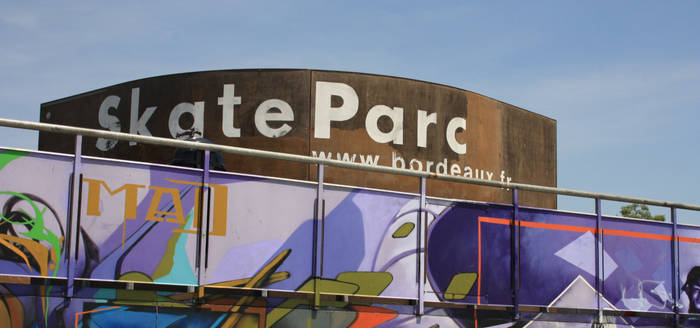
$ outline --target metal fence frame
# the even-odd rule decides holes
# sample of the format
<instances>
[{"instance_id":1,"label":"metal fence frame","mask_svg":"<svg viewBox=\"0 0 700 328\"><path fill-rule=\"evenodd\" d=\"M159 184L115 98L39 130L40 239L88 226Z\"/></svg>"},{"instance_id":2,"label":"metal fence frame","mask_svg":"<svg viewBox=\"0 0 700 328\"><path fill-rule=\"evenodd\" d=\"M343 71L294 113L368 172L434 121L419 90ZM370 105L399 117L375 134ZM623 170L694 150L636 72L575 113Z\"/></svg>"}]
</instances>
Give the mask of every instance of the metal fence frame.
<instances>
[{"instance_id":1,"label":"metal fence frame","mask_svg":"<svg viewBox=\"0 0 700 328\"><path fill-rule=\"evenodd\" d=\"M518 250L519 225L511 224L511 252L515 255L511 260L511 287L513 304L501 306L444 302L428 302L424 300L424 289L419 287L416 299L406 299L327 294L320 293L315 289L313 293L244 288L225 288L229 293L270 297L284 297L309 299L317 309L322 299L341 299L351 302L371 302L414 306L415 315L424 315L425 307L450 308L511 312L515 320L520 319L520 314L530 312L540 313L587 314L596 316L595 325L602 324L605 316L673 317L676 327L681 317L691 317L700 319L700 315L679 314L678 305L680 293L678 263L677 209L700 211L700 205L688 204L536 185L485 180L381 166L373 166L359 163L222 145L200 143L188 141L60 125L0 118L0 126L76 136L72 183L71 208L77 207L78 197L77 189L81 162L82 137L93 137L179 148L187 148L205 151L205 162L209 159L210 151L318 165L318 184L314 230L322 223L324 214L323 193L324 166L328 166L415 177L420 179L419 191L421 208L416 222L418 227L417 250L425 246L420 230L425 224L422 213L426 203L426 180L431 179L511 189L513 194L514 223L518 220L518 194L520 190L595 199L596 228L595 239L596 289L600 291L603 251L600 245L602 225L601 200L615 201L651 205L670 208L672 229L672 291L674 302L672 314L660 312L640 311L616 311L603 309L598 299L597 309L575 309L519 305L518 300L518 282L519 262L517 258ZM0 283L29 284L54 284L68 286L67 297L73 297L73 285L78 284L85 287L105 285L109 288L177 290L194 294L192 298L205 293L215 292L221 287L199 286L196 294L192 286L112 281L99 281L73 277L71 270L74 259L69 255L68 279L44 277L31 277L0 275ZM417 280L422 288L424 282L422 256L418 256ZM78 224L77 211L71 211L69 232L74 230ZM206 185L209 175L209 165L204 165L202 182ZM314 261L318 250L317 243L322 242L314 238ZM68 237L70 242L68 250L74 248L75 238ZM197 262L203 261L199 251ZM320 269L314 264L315 271Z\"/></svg>"}]
</instances>

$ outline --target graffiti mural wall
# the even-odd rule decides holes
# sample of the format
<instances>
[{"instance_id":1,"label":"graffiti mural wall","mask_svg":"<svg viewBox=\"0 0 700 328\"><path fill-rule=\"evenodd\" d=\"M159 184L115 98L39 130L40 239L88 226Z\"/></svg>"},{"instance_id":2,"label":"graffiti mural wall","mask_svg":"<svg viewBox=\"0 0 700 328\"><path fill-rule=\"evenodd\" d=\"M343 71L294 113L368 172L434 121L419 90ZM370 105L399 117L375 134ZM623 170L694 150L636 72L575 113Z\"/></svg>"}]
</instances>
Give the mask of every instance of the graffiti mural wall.
<instances>
[{"instance_id":1,"label":"graffiti mural wall","mask_svg":"<svg viewBox=\"0 0 700 328\"><path fill-rule=\"evenodd\" d=\"M596 216L531 208L515 208L511 205L422 199L419 195L335 186L158 165L85 158L76 165L80 183L72 187L73 156L0 150L0 269L1 283L0 325L10 327L299 327L380 327L573 326L591 327L592 316L557 317L543 312L514 318L513 314L468 310L458 304L512 306L516 292L518 305L587 309L603 309L660 313L674 313L672 224L602 217L603 231L597 234ZM700 308L700 227L678 226L678 312L696 315ZM607 316L605 322L622 326L667 326L668 318ZM692 316L683 316L681 325L699 326ZM325 294L368 297L362 302ZM414 315L419 304L425 304L422 316Z\"/></svg>"}]
</instances>

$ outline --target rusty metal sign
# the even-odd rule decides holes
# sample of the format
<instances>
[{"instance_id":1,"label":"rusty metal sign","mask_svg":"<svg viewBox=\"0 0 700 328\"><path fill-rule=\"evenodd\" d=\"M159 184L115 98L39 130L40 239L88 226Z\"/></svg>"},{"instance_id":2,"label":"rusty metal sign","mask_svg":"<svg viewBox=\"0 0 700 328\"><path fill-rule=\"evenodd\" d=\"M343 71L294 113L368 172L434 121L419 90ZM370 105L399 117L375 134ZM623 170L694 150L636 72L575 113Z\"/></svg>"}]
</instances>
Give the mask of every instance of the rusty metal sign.
<instances>
[{"instance_id":1,"label":"rusty metal sign","mask_svg":"<svg viewBox=\"0 0 700 328\"><path fill-rule=\"evenodd\" d=\"M482 179L556 186L556 120L468 91L442 85L396 77L331 71L272 70L228 70L178 74L141 79L42 104L41 122L53 123L172 138L200 136L219 144L322 157L373 165L381 165ZM99 139L87 139L83 144L83 153L87 155L170 164L175 150L133 143ZM316 170L304 164L228 155L223 162L229 171L307 180L316 180ZM332 183L413 192L418 192L418 179L329 167L325 172L324 181ZM502 189L432 180L427 187L428 195L495 202L510 202L511 192ZM73 138L41 132L39 138L39 150L73 153ZM522 205L556 208L556 196L521 192Z\"/></svg>"}]
</instances>

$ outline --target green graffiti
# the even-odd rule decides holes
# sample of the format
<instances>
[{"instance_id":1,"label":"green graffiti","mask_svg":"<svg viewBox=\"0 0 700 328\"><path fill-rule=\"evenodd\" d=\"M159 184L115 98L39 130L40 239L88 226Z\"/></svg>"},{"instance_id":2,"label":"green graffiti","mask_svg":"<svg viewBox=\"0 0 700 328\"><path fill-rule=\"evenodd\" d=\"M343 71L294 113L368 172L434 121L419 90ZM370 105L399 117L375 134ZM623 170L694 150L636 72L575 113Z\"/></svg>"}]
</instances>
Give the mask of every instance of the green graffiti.
<instances>
[{"instance_id":1,"label":"green graffiti","mask_svg":"<svg viewBox=\"0 0 700 328\"><path fill-rule=\"evenodd\" d=\"M444 293L444 298L448 300L457 300L464 299L473 286L477 278L477 273L458 273L452 277L452 279Z\"/></svg>"},{"instance_id":2,"label":"green graffiti","mask_svg":"<svg viewBox=\"0 0 700 328\"><path fill-rule=\"evenodd\" d=\"M344 272L337 275L336 280L354 284L359 286L359 289L354 293L355 295L376 296L380 295L389 285L392 282L393 278L392 274L388 272Z\"/></svg>"},{"instance_id":3,"label":"green graffiti","mask_svg":"<svg viewBox=\"0 0 700 328\"><path fill-rule=\"evenodd\" d=\"M35 202L23 194L10 191L0 191L0 195L3 194L20 198L30 204L34 211L35 216L33 217L24 211L20 209L26 216L31 218L31 220L26 220L21 223L30 227L28 232L20 233L24 236L39 241L45 241L52 246L56 260L56 265L52 277L55 277L60 267L61 249L59 237L51 231L45 227L44 220L44 215L46 208L42 210L39 209ZM8 223L15 224L1 214L0 215L0 219Z\"/></svg>"},{"instance_id":4,"label":"green graffiti","mask_svg":"<svg viewBox=\"0 0 700 328\"><path fill-rule=\"evenodd\" d=\"M316 278L310 278L296 290L304 292L314 292L314 285L322 293L345 294L351 295L358 291L359 287L355 284L342 282L330 279ZM309 301L301 299L288 299L267 314L266 321L266 327L270 327L275 323L294 310L298 306L305 304L309 304ZM347 305L345 302L339 301L323 301L321 306L332 306L341 308Z\"/></svg>"},{"instance_id":5,"label":"green graffiti","mask_svg":"<svg viewBox=\"0 0 700 328\"><path fill-rule=\"evenodd\" d=\"M404 238L408 236L413 230L416 224L409 222L402 224L392 235L393 238Z\"/></svg>"},{"instance_id":6,"label":"green graffiti","mask_svg":"<svg viewBox=\"0 0 700 328\"><path fill-rule=\"evenodd\" d=\"M162 259L153 274L153 279L157 280L171 273L174 266L175 260L176 247L178 242L181 237L182 233L178 232L174 232L172 236L169 239L166 244L166 251L163 255ZM191 221L193 217L193 213L191 210L186 220L186 222L181 224L176 230L183 230Z\"/></svg>"},{"instance_id":7,"label":"green graffiti","mask_svg":"<svg viewBox=\"0 0 700 328\"><path fill-rule=\"evenodd\" d=\"M178 229L174 230L173 234L166 243L166 250L161 260L153 274L153 278L155 282L164 283L184 283L193 285L197 285L197 279L189 261L186 245L188 238L191 234L176 231L185 229L192 221L194 216L193 211L189 212L186 222L180 225Z\"/></svg>"},{"instance_id":8,"label":"green graffiti","mask_svg":"<svg viewBox=\"0 0 700 328\"><path fill-rule=\"evenodd\" d=\"M159 279L171 273L171 271L174 265L175 247L180 237L180 233L176 232L169 239L166 244L166 250L162 257L162 259L153 274L154 279ZM180 228L184 227L183 223Z\"/></svg>"},{"instance_id":9,"label":"green graffiti","mask_svg":"<svg viewBox=\"0 0 700 328\"><path fill-rule=\"evenodd\" d=\"M344 272L337 275L336 279L315 278L310 278L296 290L306 292L314 292L315 287L319 293L373 296L378 296L384 291L393 280L391 273L385 272ZM268 313L266 320L266 327L270 327L291 313L295 312L298 306L306 304L311 304L310 301L301 299L290 299L285 301ZM320 306L327 306L341 308L347 307L348 303L337 300L325 300L320 302ZM364 305L369 306L370 304L357 303L356 305Z\"/></svg>"},{"instance_id":10,"label":"green graffiti","mask_svg":"<svg viewBox=\"0 0 700 328\"><path fill-rule=\"evenodd\" d=\"M34 211L34 217L33 217L20 208L20 210L27 217L31 218L30 220L24 219L24 222L17 223L12 221L0 214L0 219L5 222L12 224L22 224L29 227L29 231L21 233L24 236L39 241L39 242L44 241L48 243L52 246L54 252L56 263L51 277L56 277L57 274L60 268L61 254L62 254L59 237L51 231L45 227L44 220L44 215L46 208L40 210L36 203L23 194L10 191L0 191L0 195L8 195L20 198L30 204ZM49 296L53 286L48 286L46 293L46 302L44 310L44 318L45 324L48 324Z\"/></svg>"},{"instance_id":11,"label":"green graffiti","mask_svg":"<svg viewBox=\"0 0 700 328\"><path fill-rule=\"evenodd\" d=\"M28 155L28 152L21 151L15 150L5 150L0 152L0 170L2 170L7 164L16 159L24 156Z\"/></svg>"}]
</instances>

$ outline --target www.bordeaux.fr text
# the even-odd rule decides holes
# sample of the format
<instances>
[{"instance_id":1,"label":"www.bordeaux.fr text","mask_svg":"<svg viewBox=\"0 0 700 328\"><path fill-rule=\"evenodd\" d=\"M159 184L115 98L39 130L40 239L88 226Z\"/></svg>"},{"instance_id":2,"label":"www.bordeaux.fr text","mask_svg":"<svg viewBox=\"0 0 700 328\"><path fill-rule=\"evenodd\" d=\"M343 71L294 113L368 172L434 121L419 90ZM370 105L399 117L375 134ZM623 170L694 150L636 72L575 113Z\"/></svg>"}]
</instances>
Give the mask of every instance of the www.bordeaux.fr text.
<instances>
[{"instance_id":1,"label":"www.bordeaux.fr text","mask_svg":"<svg viewBox=\"0 0 700 328\"><path fill-rule=\"evenodd\" d=\"M465 166L461 166L455 163L449 165L447 158L443 158L443 160L438 162L413 159L408 160L392 152L391 166L394 168L406 169L446 175L462 176L466 178L472 178L486 180L500 179L501 182L511 182L512 178L506 175L505 171L501 170L499 175L494 178L494 171L478 168L473 168L469 165ZM374 166L380 165L380 155L372 154L359 154L343 152L327 152L314 150L311 156L323 159L333 159L341 161L357 163Z\"/></svg>"}]
</instances>

